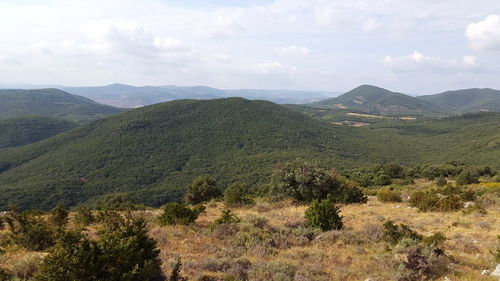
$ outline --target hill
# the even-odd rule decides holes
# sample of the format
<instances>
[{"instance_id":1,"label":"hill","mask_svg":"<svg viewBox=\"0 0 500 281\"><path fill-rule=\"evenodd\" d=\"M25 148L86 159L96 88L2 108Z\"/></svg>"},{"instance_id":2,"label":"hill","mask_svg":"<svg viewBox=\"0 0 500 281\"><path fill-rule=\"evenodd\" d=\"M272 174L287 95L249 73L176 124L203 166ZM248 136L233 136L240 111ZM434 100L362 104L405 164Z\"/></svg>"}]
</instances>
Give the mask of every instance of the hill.
<instances>
[{"instance_id":1,"label":"hill","mask_svg":"<svg viewBox=\"0 0 500 281\"><path fill-rule=\"evenodd\" d=\"M140 203L156 206L172 200L179 200L193 178L202 174L214 175L223 188L234 181L245 182L255 187L267 183L274 164L299 158L307 159L326 167L346 168L393 161L403 164L427 163L431 162L440 163L454 160L463 161L468 164L489 165L496 169L500 168L498 161L500 157L500 113L473 114L434 120L404 122L397 119L384 123L363 128L328 124L282 106L264 101L251 101L239 98L229 98L204 101L186 100L174 101L145 107L95 121L38 143L5 150L0 155L0 194L24 208L50 208L59 201L64 201L71 206L93 199L108 193L123 192L129 194ZM7 200L0 200L0 209L5 207Z\"/></svg>"},{"instance_id":2,"label":"hill","mask_svg":"<svg viewBox=\"0 0 500 281\"><path fill-rule=\"evenodd\" d=\"M134 108L172 100L187 99L209 99L231 97L240 97L255 100L267 100L279 103L307 103L326 98L330 93L315 91L270 90L249 89L237 90L224 90L203 86L133 86L121 84L112 84L107 86L87 87L61 87L61 89L73 94L81 95L105 104L121 107Z\"/></svg>"},{"instance_id":3,"label":"hill","mask_svg":"<svg viewBox=\"0 0 500 281\"><path fill-rule=\"evenodd\" d=\"M468 89L453 91L449 91L433 95L419 96L418 99L435 105L455 113L460 113L484 111L493 111L500 112L500 91L491 89L479 89Z\"/></svg>"},{"instance_id":4,"label":"hill","mask_svg":"<svg viewBox=\"0 0 500 281\"><path fill-rule=\"evenodd\" d=\"M311 104L313 107L326 108L334 108L345 109L368 114L390 116L417 115L419 116L426 115L444 115L446 111L432 104L404 94L394 92L381 88L369 85L363 85L335 98L328 99Z\"/></svg>"},{"instance_id":5,"label":"hill","mask_svg":"<svg viewBox=\"0 0 500 281\"><path fill-rule=\"evenodd\" d=\"M22 117L5 120L0 120L0 149L4 148L24 145L33 143L72 129L78 125L73 122L49 117L31 116L29 117Z\"/></svg>"},{"instance_id":6,"label":"hill","mask_svg":"<svg viewBox=\"0 0 500 281\"><path fill-rule=\"evenodd\" d=\"M375 132L357 130L349 127L333 126L267 101L250 101L239 98L230 98L204 101L182 100L149 106L95 121L38 143L4 151L0 156L0 194L24 207L47 209L61 200L73 205L104 194L114 192L126 192L142 203L150 205L159 205L171 200L178 200L182 195L186 186L195 177L202 174L212 174L224 186L235 181L246 182L256 186L267 182L273 164L294 159L298 157L326 163L330 166L352 166L353 163L387 161L396 154L410 157L403 145L399 147L394 139ZM7 200L0 200L1 208L7 204Z\"/></svg>"},{"instance_id":7,"label":"hill","mask_svg":"<svg viewBox=\"0 0 500 281\"><path fill-rule=\"evenodd\" d=\"M100 104L84 97L73 95L57 89L37 89L33 90L0 90L0 119L5 119L37 115L35 116L55 117L78 122L83 122L115 114L123 111L123 109L116 108L111 106Z\"/></svg>"}]
</instances>

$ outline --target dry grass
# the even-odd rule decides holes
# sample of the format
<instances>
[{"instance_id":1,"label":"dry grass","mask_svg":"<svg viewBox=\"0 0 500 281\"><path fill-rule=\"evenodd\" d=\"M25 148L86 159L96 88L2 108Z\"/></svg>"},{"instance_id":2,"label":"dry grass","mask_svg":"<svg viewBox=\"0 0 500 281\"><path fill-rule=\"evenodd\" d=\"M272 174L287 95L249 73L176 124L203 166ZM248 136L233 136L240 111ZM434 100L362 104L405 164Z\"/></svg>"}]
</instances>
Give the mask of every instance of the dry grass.
<instances>
[{"instance_id":1,"label":"dry grass","mask_svg":"<svg viewBox=\"0 0 500 281\"><path fill-rule=\"evenodd\" d=\"M368 203L343 206L341 210L345 226L344 230L321 233L311 240L307 238L304 217L305 205L295 205L290 202L268 203L259 201L251 207L231 209L242 221L235 230L229 227L210 231L210 224L220 216L225 206L221 203L210 203L205 211L193 225L159 227L156 220L162 210L136 211L133 215L145 217L149 223L151 236L157 240L164 272L168 276L176 260L180 257L183 263L182 274L188 276L190 280L198 280L203 276L211 276L222 281L228 274L249 280L293 280L297 281L314 280L365 280L369 278L376 280L394 280L397 270L394 265L402 258L387 249L386 244L379 241L382 231L381 225L387 220L406 224L421 234L430 235L438 231L444 233L447 238L444 249L452 258L451 270L447 277L451 280L498 280L498 278L480 276L483 269L493 269L495 262L492 253L498 242L496 237L500 232L500 204L488 204L485 214L473 213L465 215L461 212L445 213L423 213L405 203L381 203L374 197L370 197ZM39 262L44 253L32 253L13 247L0 260L0 266L11 269L20 268L19 272L30 271L32 266ZM244 243L238 230L248 234ZM418 182L415 184L425 186L428 182ZM272 277L279 275L281 279Z\"/></svg>"},{"instance_id":2,"label":"dry grass","mask_svg":"<svg viewBox=\"0 0 500 281\"><path fill-rule=\"evenodd\" d=\"M496 206L487 209L488 213L484 215L473 213L465 216L461 212L445 213L422 213L404 203L380 203L372 196L367 204L343 206L341 211L346 228L341 231L324 233L314 240L284 248L257 245L249 249L242 249L235 247L230 236L221 240L208 230L208 226L219 216L223 208L222 203L207 209L194 226L182 226L162 227L152 226L151 233L158 241L161 248L165 271L168 275L171 266L179 256L185 264L184 273L195 280L204 274L222 277L237 259L249 260L253 267L263 267L272 262L278 262L295 268L295 280L364 280L371 277L380 280L393 280L395 273L394 263L398 260L395 256L385 249L385 243L375 242L380 236L380 227L384 221L389 220L406 224L421 234L430 235L440 230L448 238L445 248L446 252L453 257L452 271L447 276L452 280L497 280L479 275L483 269L490 269L496 264L490 251L498 245L496 237L500 232L500 207ZM265 211L260 211L259 204L251 208L239 208L232 211L245 221L250 217L262 217L266 219L268 227L278 229L303 224L303 216L306 206L297 206L287 203L270 204ZM218 266L217 263L227 263Z\"/></svg>"}]
</instances>

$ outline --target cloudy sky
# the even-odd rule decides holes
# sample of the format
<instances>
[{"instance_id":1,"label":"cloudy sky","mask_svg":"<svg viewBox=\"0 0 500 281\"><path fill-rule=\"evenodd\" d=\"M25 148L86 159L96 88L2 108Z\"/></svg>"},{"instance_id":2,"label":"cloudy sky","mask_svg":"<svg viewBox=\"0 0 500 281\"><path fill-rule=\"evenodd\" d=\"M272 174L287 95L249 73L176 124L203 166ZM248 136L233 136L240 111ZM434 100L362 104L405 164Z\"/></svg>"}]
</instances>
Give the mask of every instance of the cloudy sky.
<instances>
[{"instance_id":1,"label":"cloudy sky","mask_svg":"<svg viewBox=\"0 0 500 281\"><path fill-rule=\"evenodd\" d=\"M69 85L100 85L114 83L138 85L203 85L222 88L302 89L336 91L345 91L362 84L372 84L407 93L421 94L468 87L488 87L500 89L500 0L292 0L205 0L64 0L0 0L0 83L60 84Z\"/></svg>"}]
</instances>

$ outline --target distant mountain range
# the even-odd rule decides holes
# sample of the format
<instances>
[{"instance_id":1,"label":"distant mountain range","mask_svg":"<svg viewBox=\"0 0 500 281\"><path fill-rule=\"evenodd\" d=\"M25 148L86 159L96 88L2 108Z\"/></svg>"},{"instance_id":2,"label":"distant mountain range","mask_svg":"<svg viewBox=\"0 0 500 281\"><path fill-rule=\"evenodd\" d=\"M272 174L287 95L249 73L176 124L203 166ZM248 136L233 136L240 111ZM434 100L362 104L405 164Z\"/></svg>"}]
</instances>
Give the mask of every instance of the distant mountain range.
<instances>
[{"instance_id":1,"label":"distant mountain range","mask_svg":"<svg viewBox=\"0 0 500 281\"><path fill-rule=\"evenodd\" d=\"M440 94L414 97L400 93L393 92L379 87L368 85L363 85L337 97L320 101L310 104L310 106L320 108L332 108L345 109L368 114L388 116L403 116L407 115L416 116L443 116L453 114L482 111L500 111L500 91L488 89L469 89L445 92Z\"/></svg>"},{"instance_id":2,"label":"distant mountain range","mask_svg":"<svg viewBox=\"0 0 500 281\"><path fill-rule=\"evenodd\" d=\"M11 90L0 90L0 120L4 119L16 118L30 116L38 116L59 118L76 122L85 122L112 115L124 111L123 109L101 104L87 98L70 94L58 89Z\"/></svg>"},{"instance_id":3,"label":"distant mountain range","mask_svg":"<svg viewBox=\"0 0 500 281\"><path fill-rule=\"evenodd\" d=\"M102 103L119 107L134 108L172 100L187 99L208 99L232 97L240 97L255 100L266 100L281 104L288 103L292 104L307 103L330 97L336 93L316 91L267 90L250 89L238 90L224 90L212 88L204 86L143 86L139 87L121 84L112 84L112 85L93 87L61 87L61 89L73 94L81 95Z\"/></svg>"}]
</instances>

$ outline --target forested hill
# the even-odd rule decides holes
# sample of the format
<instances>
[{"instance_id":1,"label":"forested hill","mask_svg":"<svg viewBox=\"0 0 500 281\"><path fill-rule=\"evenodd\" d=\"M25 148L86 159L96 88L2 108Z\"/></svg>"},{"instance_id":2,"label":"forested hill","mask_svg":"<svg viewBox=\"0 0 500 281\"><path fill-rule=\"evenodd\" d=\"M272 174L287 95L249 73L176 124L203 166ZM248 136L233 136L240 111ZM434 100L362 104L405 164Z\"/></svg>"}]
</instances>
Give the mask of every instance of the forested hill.
<instances>
[{"instance_id":1,"label":"forested hill","mask_svg":"<svg viewBox=\"0 0 500 281\"><path fill-rule=\"evenodd\" d=\"M500 113L466 115L435 120L413 121L398 121L362 128L334 125L314 119L276 104L264 101L251 101L239 98L230 98L201 101L182 100L153 105L101 119L35 144L5 150L0 153L0 209L4 208L9 199L23 208L36 208L47 209L62 201L71 206L108 193L125 192L141 203L158 206L168 201L180 199L186 187L194 177L204 174L213 175L223 188L234 181L245 182L255 186L267 183L273 166L277 163L302 158L327 167L343 168L395 161L404 164L455 161L491 166L498 170L500 155Z\"/></svg>"},{"instance_id":2,"label":"forested hill","mask_svg":"<svg viewBox=\"0 0 500 281\"><path fill-rule=\"evenodd\" d=\"M362 85L344 94L337 97L313 103L312 106L319 107L335 108L346 109L369 114L391 116L415 115L422 116L427 116L446 115L446 110L430 103L407 95L390 91L379 87L368 85Z\"/></svg>"},{"instance_id":3,"label":"forested hill","mask_svg":"<svg viewBox=\"0 0 500 281\"><path fill-rule=\"evenodd\" d=\"M213 174L222 185L237 181L259 184L266 183L274 163L292 160L298 157L324 162L331 166L346 166L354 163L386 161L395 155L408 155L404 147L397 146L394 138L348 127L334 127L267 101L251 101L239 98L230 98L204 101L184 100L168 102L137 109L93 122L39 143L8 150L0 153L0 194L24 207L37 208L49 208L62 199L71 206L96 196L113 192L128 192L141 202L157 206L169 200L178 200L193 177L203 174ZM0 200L3 208L7 200ZM378 141L370 141L375 135Z\"/></svg>"},{"instance_id":4,"label":"forested hill","mask_svg":"<svg viewBox=\"0 0 500 281\"><path fill-rule=\"evenodd\" d=\"M416 97L419 99L434 104L451 112L459 113L485 111L493 111L500 112L500 91L491 89L479 89L466 89L454 91L449 91L438 94Z\"/></svg>"},{"instance_id":5,"label":"forested hill","mask_svg":"<svg viewBox=\"0 0 500 281\"><path fill-rule=\"evenodd\" d=\"M39 116L63 118L69 120L77 122L83 122L111 115L124 111L123 109L116 108L111 106L100 104L84 97L73 95L57 89L14 90L0 90L0 119L6 119L36 115Z\"/></svg>"},{"instance_id":6,"label":"forested hill","mask_svg":"<svg viewBox=\"0 0 500 281\"><path fill-rule=\"evenodd\" d=\"M33 143L72 129L78 126L76 123L70 121L58 119L50 117L32 116L28 116L26 117L21 117L4 120L0 120L0 149L2 148L19 146Z\"/></svg>"}]
</instances>

